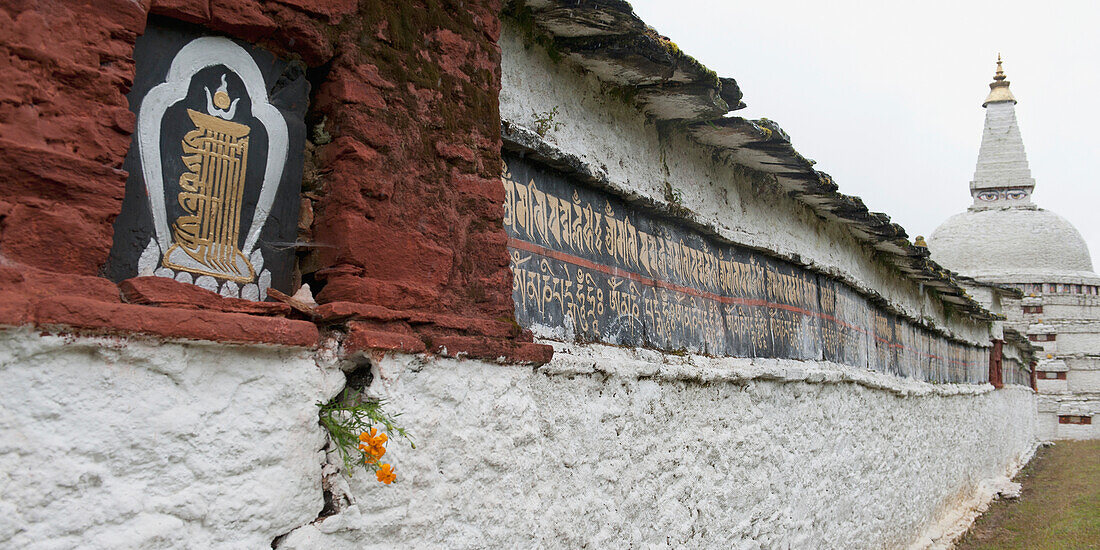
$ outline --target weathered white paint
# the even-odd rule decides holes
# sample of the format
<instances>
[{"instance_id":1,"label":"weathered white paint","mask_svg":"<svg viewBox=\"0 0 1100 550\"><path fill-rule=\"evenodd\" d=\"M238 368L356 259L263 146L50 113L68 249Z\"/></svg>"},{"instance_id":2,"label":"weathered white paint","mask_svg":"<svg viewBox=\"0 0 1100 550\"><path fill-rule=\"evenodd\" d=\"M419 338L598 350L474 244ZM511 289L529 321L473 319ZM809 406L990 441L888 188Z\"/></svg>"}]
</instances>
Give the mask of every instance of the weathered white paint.
<instances>
[{"instance_id":1,"label":"weathered white paint","mask_svg":"<svg viewBox=\"0 0 1100 550\"><path fill-rule=\"evenodd\" d=\"M1058 424L1058 439L1096 439L1100 438L1100 429L1097 428L1097 423L1092 425L1070 424Z\"/></svg>"},{"instance_id":2,"label":"weathered white paint","mask_svg":"<svg viewBox=\"0 0 1100 550\"><path fill-rule=\"evenodd\" d=\"M986 103L986 112L982 139L973 179L970 186L974 199L973 208L1012 206L1030 204L1030 195L1036 183L1031 175L1020 130L1015 115L1015 101ZM996 198L979 196L984 192L1000 191ZM1010 190L1014 193L1003 193Z\"/></svg>"},{"instance_id":3,"label":"weathered white paint","mask_svg":"<svg viewBox=\"0 0 1100 550\"><path fill-rule=\"evenodd\" d=\"M956 524L1027 457L1035 438L1034 396L1022 387L997 391L986 385L933 385L828 363L668 356L653 351L559 344L555 361L539 369L460 360L389 356L376 363L375 393L388 398L419 444L415 451L395 440L386 458L397 465L400 482L386 488L362 473L343 486L355 505L319 522L324 436L316 422L316 404L335 394L344 380L326 348L319 355L273 348L40 335L28 329L0 332L0 472L0 546L27 548L260 548L293 529L279 548L445 547L701 544L746 548L902 545L921 532L946 540Z\"/></svg>"},{"instance_id":4,"label":"weathered white paint","mask_svg":"<svg viewBox=\"0 0 1100 550\"><path fill-rule=\"evenodd\" d=\"M1075 392L1088 392L1100 394L1100 370L1075 370L1067 373L1068 390Z\"/></svg>"},{"instance_id":5,"label":"weathered white paint","mask_svg":"<svg viewBox=\"0 0 1100 550\"><path fill-rule=\"evenodd\" d=\"M28 328L0 331L0 508L0 547L33 550L69 548L94 549L191 549L200 548L253 549L269 547L273 538L315 518L323 505L319 469L326 437L318 422L316 402L327 400L344 381L338 370L321 370L310 353L272 348L39 335Z\"/></svg>"},{"instance_id":6,"label":"weathered white paint","mask_svg":"<svg viewBox=\"0 0 1100 550\"><path fill-rule=\"evenodd\" d=\"M1068 439L1100 439L1100 393L1088 393L1068 391L1056 392L1044 392L1041 387L1037 406L1040 418L1039 437L1045 440ZM1062 415L1085 416L1092 417L1092 425L1062 424L1057 417Z\"/></svg>"},{"instance_id":7,"label":"weathered white paint","mask_svg":"<svg viewBox=\"0 0 1100 550\"><path fill-rule=\"evenodd\" d=\"M1030 455L1035 443L1034 393L1021 387L995 391L989 386L934 386L827 363L669 356L646 350L560 344L553 362L536 370L471 361L388 357L377 363L374 390L386 398L418 442L415 450L393 442L386 458L397 464L399 481L384 487L367 475L351 479L352 504L339 514L292 532L279 549L402 547L561 547L882 548L943 541L958 530L956 521L989 496L988 487L1005 480Z\"/></svg>"},{"instance_id":8,"label":"weathered white paint","mask_svg":"<svg viewBox=\"0 0 1100 550\"><path fill-rule=\"evenodd\" d=\"M1087 281L1091 284L1100 284L1100 279L1092 271L1092 264L1086 243L1077 230L1065 219L1052 212L1031 206L1027 207L970 210L954 215L934 230L927 241L932 259L952 270L987 282L1016 283L1066 282L1064 278Z\"/></svg>"},{"instance_id":9,"label":"weathered white paint","mask_svg":"<svg viewBox=\"0 0 1100 550\"><path fill-rule=\"evenodd\" d=\"M377 361L375 387L419 444L414 451L393 440L387 459L398 466L399 483L384 487L362 473L348 482L334 473L332 453L322 471L324 437L317 424L316 403L335 394L344 379L329 355L262 347L45 336L25 330L0 332L0 442L0 546L35 548L264 548L284 532L278 548L717 546L738 548L927 546L948 541L976 508L1029 457L1036 441L1035 395L1020 386L994 391L990 385L934 385L828 363L664 355L653 351L558 342L556 359L539 369L474 361L389 355ZM925 318L972 343L987 344L989 327L957 315L948 320L936 300L892 269L877 264L844 227L823 222L768 181L756 181L675 132L659 132L634 108L608 96L598 82L523 46L516 30L505 26L502 116L531 126L536 113L560 109L549 139L607 173L621 195L664 202L667 181L697 220L732 242L773 251L880 296L910 318ZM319 521L322 472L349 502L335 515ZM271 275L256 265L261 300Z\"/></svg>"},{"instance_id":10,"label":"weathered white paint","mask_svg":"<svg viewBox=\"0 0 1100 550\"><path fill-rule=\"evenodd\" d=\"M1100 324L1100 296L1095 295L1064 293L1046 293L1040 296L1028 297L1024 298L1022 305L1040 305L1044 308L1042 313L1024 314L1028 319L1048 319L1056 321L1062 321L1077 320Z\"/></svg>"},{"instance_id":11,"label":"weathered white paint","mask_svg":"<svg viewBox=\"0 0 1100 550\"><path fill-rule=\"evenodd\" d=\"M1035 207L1029 199L1035 185L1029 168L1022 138L1015 116L1015 102L1008 93L1001 101L987 102L983 135L973 180L969 183L974 202L967 211L951 217L934 231L928 241L932 259L959 273L988 282L1030 283L1043 282L1061 282L1052 277L1069 277L1090 279L1094 285L1100 279L1095 276L1087 246L1077 230L1059 215ZM1007 91L1007 81L994 84Z\"/></svg>"},{"instance_id":12,"label":"weathered white paint","mask_svg":"<svg viewBox=\"0 0 1100 550\"><path fill-rule=\"evenodd\" d=\"M1041 412L1038 414L1037 429L1037 436L1043 441L1052 441L1058 439L1058 416L1053 413Z\"/></svg>"},{"instance_id":13,"label":"weathered white paint","mask_svg":"<svg viewBox=\"0 0 1100 550\"><path fill-rule=\"evenodd\" d=\"M1091 333L1078 333L1062 331L1057 331L1057 340L1053 342L1043 342L1041 343L1045 351L1053 353L1059 356L1083 353L1094 353L1100 350L1100 331Z\"/></svg>"},{"instance_id":14,"label":"weathered white paint","mask_svg":"<svg viewBox=\"0 0 1100 550\"><path fill-rule=\"evenodd\" d=\"M1040 376L1037 380L1037 388L1040 393L1050 393L1065 392L1068 388L1068 384L1066 380L1054 379L1045 379Z\"/></svg>"},{"instance_id":15,"label":"weathered white paint","mask_svg":"<svg viewBox=\"0 0 1100 550\"><path fill-rule=\"evenodd\" d=\"M1066 357L1062 360L1067 366L1068 369L1077 370L1100 370L1100 358L1094 356L1081 354L1073 356Z\"/></svg>"},{"instance_id":16,"label":"weathered white paint","mask_svg":"<svg viewBox=\"0 0 1100 550\"><path fill-rule=\"evenodd\" d=\"M1018 307L1009 309L1009 320L1014 326L1025 327L1032 333L1052 333L1057 335L1056 342L1038 342L1044 349L1040 356L1049 358L1040 361L1039 370L1066 373L1066 380L1038 380L1038 388L1047 403L1041 429L1042 438L1068 438L1100 437L1100 433L1090 428L1071 425L1058 425L1056 416L1072 409L1100 419L1100 314L1100 297L1091 295L1050 293L1024 298L1024 305L1042 306L1042 313L1022 313Z\"/></svg>"}]
</instances>

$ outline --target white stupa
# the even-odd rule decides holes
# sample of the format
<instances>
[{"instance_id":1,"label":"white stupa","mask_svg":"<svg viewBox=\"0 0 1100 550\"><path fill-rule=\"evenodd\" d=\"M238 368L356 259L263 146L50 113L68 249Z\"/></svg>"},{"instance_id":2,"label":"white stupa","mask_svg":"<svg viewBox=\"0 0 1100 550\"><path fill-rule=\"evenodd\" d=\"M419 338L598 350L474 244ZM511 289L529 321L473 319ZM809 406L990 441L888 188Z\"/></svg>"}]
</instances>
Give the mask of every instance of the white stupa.
<instances>
[{"instance_id":1,"label":"white stupa","mask_svg":"<svg viewBox=\"0 0 1100 550\"><path fill-rule=\"evenodd\" d=\"M933 232L927 243L932 259L949 269L976 280L978 285L992 283L1022 290L1022 298L1002 298L1003 326L1017 331L1042 348L1035 368L1039 433L1042 439L1100 439L1100 278L1095 274L1087 245L1077 230L1065 219L1032 203L1031 196L1036 184L1030 172L1015 115L1016 103L998 57L996 74L985 102L986 114L983 136L971 190L973 204L964 212L950 217Z\"/></svg>"},{"instance_id":2,"label":"white stupa","mask_svg":"<svg viewBox=\"0 0 1100 550\"><path fill-rule=\"evenodd\" d=\"M1069 283L1099 285L1100 278L1094 273L1088 247L1078 231L1065 219L1032 203L1031 196L1036 183L1031 175L1015 113L1016 100L1011 92L998 57L996 74L985 102L986 115L983 135L973 181L969 182L974 203L967 210L948 219L934 231L928 241L932 259L949 269L985 282L1016 284L1031 283Z\"/></svg>"}]
</instances>

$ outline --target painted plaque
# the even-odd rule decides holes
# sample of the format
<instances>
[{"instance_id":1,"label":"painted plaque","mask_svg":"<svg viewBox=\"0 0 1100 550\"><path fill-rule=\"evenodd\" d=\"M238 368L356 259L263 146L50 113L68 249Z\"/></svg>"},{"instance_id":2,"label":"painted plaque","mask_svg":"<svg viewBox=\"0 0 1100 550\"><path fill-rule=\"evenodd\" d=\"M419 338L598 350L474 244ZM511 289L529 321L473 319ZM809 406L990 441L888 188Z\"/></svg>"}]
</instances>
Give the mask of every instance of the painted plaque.
<instances>
[{"instance_id":1,"label":"painted plaque","mask_svg":"<svg viewBox=\"0 0 1100 550\"><path fill-rule=\"evenodd\" d=\"M508 238L517 319L524 326L565 339L728 356L830 361L933 382L984 382L988 375L984 349L950 341L876 306L847 285L765 253L725 243L647 208L631 205L607 193L582 185L555 171L506 152L502 178L506 196L504 223Z\"/></svg>"},{"instance_id":2,"label":"painted plaque","mask_svg":"<svg viewBox=\"0 0 1100 550\"><path fill-rule=\"evenodd\" d=\"M144 274L168 277L234 297L263 301L269 287L290 291L305 132L304 117L310 88L301 69L250 45L219 36L210 36L184 27L151 24L135 47L136 77L128 99L138 121L125 166L129 173L123 209L117 221L108 272L115 281Z\"/></svg>"}]
</instances>

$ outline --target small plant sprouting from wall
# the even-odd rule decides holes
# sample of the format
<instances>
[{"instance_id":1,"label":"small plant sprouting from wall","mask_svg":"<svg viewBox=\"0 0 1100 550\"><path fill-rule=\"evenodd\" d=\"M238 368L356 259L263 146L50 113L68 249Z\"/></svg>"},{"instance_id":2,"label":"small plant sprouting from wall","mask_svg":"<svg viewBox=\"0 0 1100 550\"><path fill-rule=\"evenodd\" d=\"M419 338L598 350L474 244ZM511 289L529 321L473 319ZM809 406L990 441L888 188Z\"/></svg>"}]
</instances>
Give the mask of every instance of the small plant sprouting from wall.
<instances>
[{"instance_id":1,"label":"small plant sprouting from wall","mask_svg":"<svg viewBox=\"0 0 1100 550\"><path fill-rule=\"evenodd\" d=\"M550 110L541 113L533 112L535 128L534 129L539 136L544 137L551 130L557 131L563 125L555 120L559 113L557 105Z\"/></svg>"},{"instance_id":2,"label":"small plant sprouting from wall","mask_svg":"<svg viewBox=\"0 0 1100 550\"><path fill-rule=\"evenodd\" d=\"M374 472L379 482L390 484L397 478L392 465L381 461L386 452L385 444L395 435L407 440L413 449L415 445L404 429L397 424L398 415L384 411L385 402L364 397L360 391L345 389L341 394L327 404L318 403L320 423L328 432L344 463L344 471L350 478L357 465ZM380 433L378 427L384 429Z\"/></svg>"},{"instance_id":3,"label":"small plant sprouting from wall","mask_svg":"<svg viewBox=\"0 0 1100 550\"><path fill-rule=\"evenodd\" d=\"M691 212L683 204L682 196L680 191L673 188L670 182L666 180L664 183L664 198L666 202L669 213L675 216L685 217Z\"/></svg>"}]
</instances>

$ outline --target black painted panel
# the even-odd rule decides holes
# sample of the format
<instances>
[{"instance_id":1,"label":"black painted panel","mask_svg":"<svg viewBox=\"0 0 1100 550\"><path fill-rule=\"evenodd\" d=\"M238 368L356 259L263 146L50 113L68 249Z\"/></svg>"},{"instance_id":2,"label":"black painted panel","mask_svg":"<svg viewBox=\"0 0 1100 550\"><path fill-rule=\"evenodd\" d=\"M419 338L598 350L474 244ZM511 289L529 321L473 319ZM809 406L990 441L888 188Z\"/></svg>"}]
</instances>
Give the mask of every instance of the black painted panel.
<instances>
[{"instance_id":1,"label":"black painted panel","mask_svg":"<svg viewBox=\"0 0 1100 550\"><path fill-rule=\"evenodd\" d=\"M127 100L139 120L124 167L130 173L122 210L115 224L115 236L106 272L115 281L151 272L196 284L205 275L204 285L223 290L236 286L238 296L246 286L260 298L270 286L289 293L293 266L305 135L304 116L308 105L309 85L301 66L280 60L268 52L239 41L211 36L201 29L153 19L135 46L136 76ZM159 181L147 181L146 172L154 156L161 164ZM149 119L160 119L159 135L148 137ZM158 238L153 211L163 211L165 220ZM273 157L285 158L277 172L268 166ZM173 63L183 76L169 83ZM260 226L259 238L247 239L255 224ZM150 190L163 189L159 202ZM282 143L272 143L272 138L284 134ZM168 100L149 100L159 93ZM268 187L266 204L260 192Z\"/></svg>"},{"instance_id":2,"label":"black painted panel","mask_svg":"<svg viewBox=\"0 0 1100 550\"><path fill-rule=\"evenodd\" d=\"M898 375L940 382L983 382L988 377L980 360L984 349L950 342L877 307L849 286L760 252L719 242L649 209L632 206L614 196L577 183L552 170L506 152L503 178L506 196L504 225L508 234L517 320L526 327L541 325L578 340L725 356L826 360Z\"/></svg>"}]
</instances>

